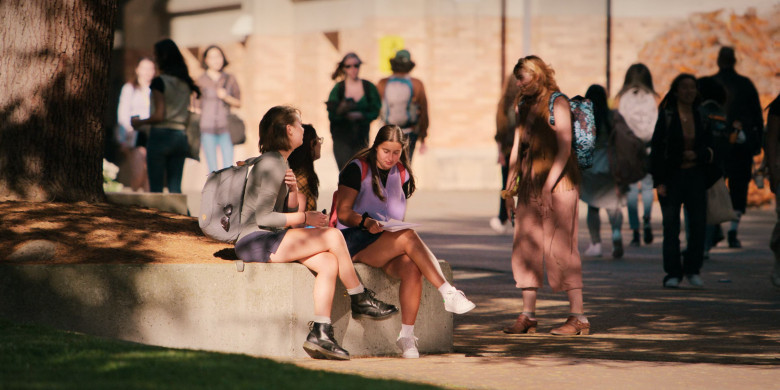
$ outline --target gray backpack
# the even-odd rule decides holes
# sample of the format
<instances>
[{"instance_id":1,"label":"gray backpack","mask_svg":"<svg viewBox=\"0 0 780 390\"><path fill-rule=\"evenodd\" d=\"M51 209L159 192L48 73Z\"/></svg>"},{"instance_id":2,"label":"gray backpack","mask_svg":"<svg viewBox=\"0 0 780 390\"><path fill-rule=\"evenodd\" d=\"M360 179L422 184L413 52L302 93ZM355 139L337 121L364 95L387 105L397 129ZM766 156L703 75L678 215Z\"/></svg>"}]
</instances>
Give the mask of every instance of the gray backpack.
<instances>
[{"instance_id":1,"label":"gray backpack","mask_svg":"<svg viewBox=\"0 0 780 390\"><path fill-rule=\"evenodd\" d=\"M241 214L247 178L251 167L259 161L262 157L253 157L229 167L210 173L202 190L199 223L200 228L206 236L215 240L230 243L236 243L241 227Z\"/></svg>"}]
</instances>

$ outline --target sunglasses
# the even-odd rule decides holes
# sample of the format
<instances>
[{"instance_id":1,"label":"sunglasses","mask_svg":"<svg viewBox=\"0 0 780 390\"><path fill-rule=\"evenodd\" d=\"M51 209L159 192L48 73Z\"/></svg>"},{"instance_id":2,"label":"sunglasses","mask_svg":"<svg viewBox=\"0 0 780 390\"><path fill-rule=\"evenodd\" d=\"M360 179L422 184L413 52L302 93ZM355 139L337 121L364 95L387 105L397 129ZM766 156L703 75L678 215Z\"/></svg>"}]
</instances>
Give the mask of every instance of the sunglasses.
<instances>
[{"instance_id":1,"label":"sunglasses","mask_svg":"<svg viewBox=\"0 0 780 390\"><path fill-rule=\"evenodd\" d=\"M343 66L345 69L349 69L354 67L354 68L358 69L360 68L360 64L356 64L352 65L353 64L348 64Z\"/></svg>"}]
</instances>

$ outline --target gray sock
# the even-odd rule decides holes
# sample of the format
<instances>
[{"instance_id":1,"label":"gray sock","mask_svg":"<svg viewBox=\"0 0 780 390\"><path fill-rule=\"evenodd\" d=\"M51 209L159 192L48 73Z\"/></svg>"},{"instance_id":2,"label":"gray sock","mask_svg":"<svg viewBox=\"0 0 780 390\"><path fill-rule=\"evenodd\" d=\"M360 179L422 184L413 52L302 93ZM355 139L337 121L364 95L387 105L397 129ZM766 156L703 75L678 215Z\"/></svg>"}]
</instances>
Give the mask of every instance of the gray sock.
<instances>
[{"instance_id":1,"label":"gray sock","mask_svg":"<svg viewBox=\"0 0 780 390\"><path fill-rule=\"evenodd\" d=\"M584 313L569 313L569 316L573 316L577 318L580 322L587 323L588 323L588 320Z\"/></svg>"},{"instance_id":2,"label":"gray sock","mask_svg":"<svg viewBox=\"0 0 780 390\"><path fill-rule=\"evenodd\" d=\"M521 314L526 316L527 317L531 320L536 320L535 316L535 312L531 312L523 311Z\"/></svg>"}]
</instances>

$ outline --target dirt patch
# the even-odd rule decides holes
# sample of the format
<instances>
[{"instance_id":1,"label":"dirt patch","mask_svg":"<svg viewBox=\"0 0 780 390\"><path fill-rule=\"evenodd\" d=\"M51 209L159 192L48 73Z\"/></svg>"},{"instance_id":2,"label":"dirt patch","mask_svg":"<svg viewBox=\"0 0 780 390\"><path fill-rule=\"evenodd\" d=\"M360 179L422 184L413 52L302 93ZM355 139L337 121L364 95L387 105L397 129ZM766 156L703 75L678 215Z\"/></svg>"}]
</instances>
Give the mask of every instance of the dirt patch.
<instances>
[{"instance_id":1,"label":"dirt patch","mask_svg":"<svg viewBox=\"0 0 780 390\"><path fill-rule=\"evenodd\" d=\"M196 218L150 209L109 204L69 203L46 203L15 201L0 202L0 262L10 262L8 257L26 243L36 240L46 240L55 243L56 249L55 254L51 259L26 261L26 263L46 264L59 263L65 264L80 263L196 263L219 262L236 259L231 245L212 240L204 236L200 229Z\"/></svg>"}]
</instances>

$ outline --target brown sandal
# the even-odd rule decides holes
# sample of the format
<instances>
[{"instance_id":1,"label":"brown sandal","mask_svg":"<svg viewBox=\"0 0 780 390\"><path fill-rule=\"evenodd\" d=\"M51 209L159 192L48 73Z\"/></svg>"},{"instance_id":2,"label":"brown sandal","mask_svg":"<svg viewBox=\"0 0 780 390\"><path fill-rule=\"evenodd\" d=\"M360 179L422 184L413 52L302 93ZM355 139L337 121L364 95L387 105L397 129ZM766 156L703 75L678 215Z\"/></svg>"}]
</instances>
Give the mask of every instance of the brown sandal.
<instances>
[{"instance_id":1,"label":"brown sandal","mask_svg":"<svg viewBox=\"0 0 780 390\"><path fill-rule=\"evenodd\" d=\"M510 327L503 328L503 332L509 334L531 334L536 333L538 322L535 320L530 320L526 315L522 314L518 316L518 317L515 323Z\"/></svg>"},{"instance_id":2,"label":"brown sandal","mask_svg":"<svg viewBox=\"0 0 780 390\"><path fill-rule=\"evenodd\" d=\"M578 320L576 316L569 316L565 324L558 328L553 329L550 333L553 335L569 336L578 335L589 335L590 324L587 322L582 322Z\"/></svg>"}]
</instances>

